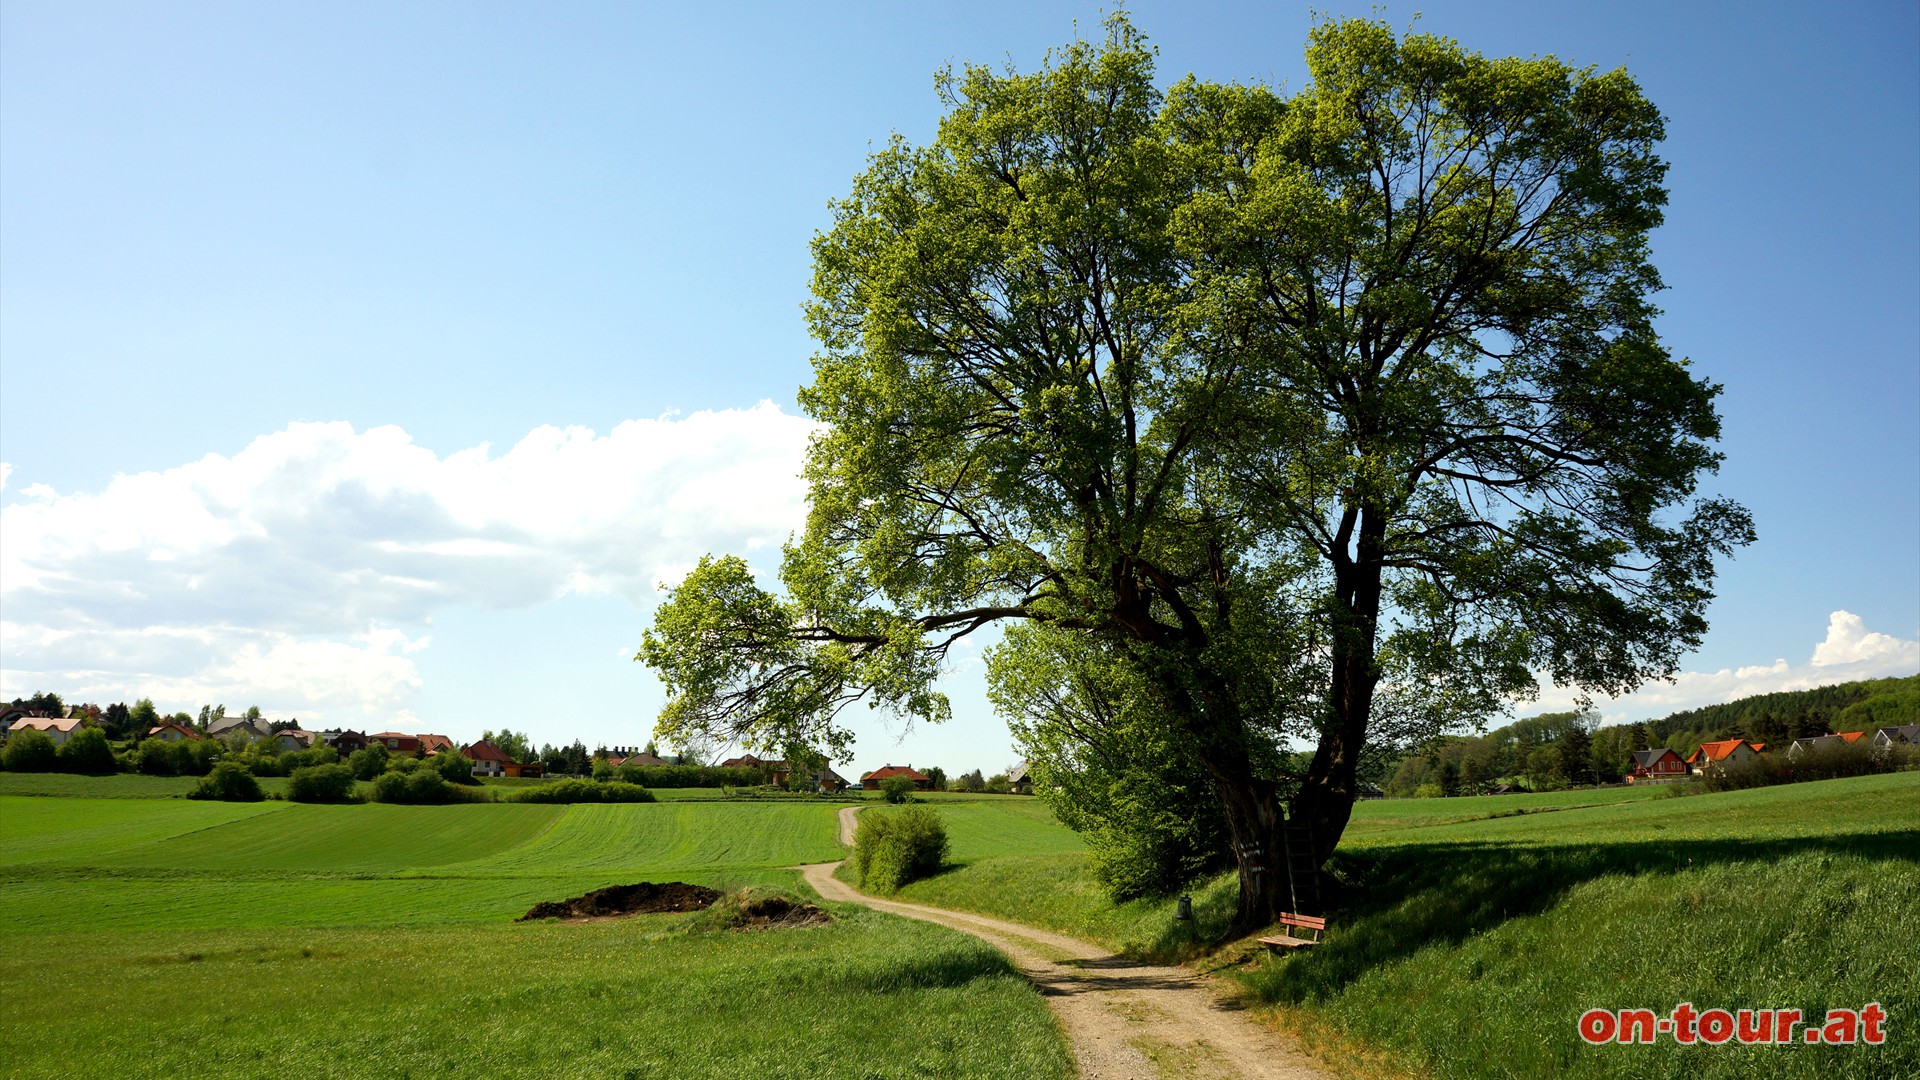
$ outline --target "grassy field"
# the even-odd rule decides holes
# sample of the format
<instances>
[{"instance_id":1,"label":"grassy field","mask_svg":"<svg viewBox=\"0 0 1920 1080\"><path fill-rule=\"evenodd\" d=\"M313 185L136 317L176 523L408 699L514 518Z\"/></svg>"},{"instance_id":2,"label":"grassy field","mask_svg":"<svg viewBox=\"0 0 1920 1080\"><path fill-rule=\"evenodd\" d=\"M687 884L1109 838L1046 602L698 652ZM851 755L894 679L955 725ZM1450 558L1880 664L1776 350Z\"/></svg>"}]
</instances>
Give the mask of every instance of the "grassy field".
<instances>
[{"instance_id":1,"label":"grassy field","mask_svg":"<svg viewBox=\"0 0 1920 1080\"><path fill-rule=\"evenodd\" d=\"M1331 901L1327 944L1294 956L1264 955L1230 971L1269 1018L1361 1075L1687 1077L1910 1077L1920 1071L1920 773L1905 773L1679 798L1656 787L1511 796L1362 802L1332 866L1344 887ZM1094 887L1076 839L1031 811L1010 808L1000 817L946 809L956 868L907 887L904 897L1041 924L1147 956L1176 957L1189 942L1166 899L1113 905ZM1576 1037L1574 1021L1587 1008L1783 1007L1822 1017L1829 1007L1857 1008L1875 1000L1888 1009L1890 1039L1882 1047L1586 1046ZM1226 924L1236 888L1231 874L1193 887L1202 931Z\"/></svg>"},{"instance_id":2,"label":"grassy field","mask_svg":"<svg viewBox=\"0 0 1920 1080\"><path fill-rule=\"evenodd\" d=\"M633 880L682 880L727 888L752 883L798 888L792 863L838 858L833 804L725 802L560 806L510 804L438 807L199 803L169 798L80 798L85 781L61 794L0 795L0 887L9 915L0 931L0 985L34 991L11 994L6 1075L739 1077L743 1076L1071 1076L1071 1067L1045 1004L995 951L945 929L842 907L830 927L757 933L696 930L689 915L657 915L588 924L514 923L533 903Z\"/></svg>"}]
</instances>

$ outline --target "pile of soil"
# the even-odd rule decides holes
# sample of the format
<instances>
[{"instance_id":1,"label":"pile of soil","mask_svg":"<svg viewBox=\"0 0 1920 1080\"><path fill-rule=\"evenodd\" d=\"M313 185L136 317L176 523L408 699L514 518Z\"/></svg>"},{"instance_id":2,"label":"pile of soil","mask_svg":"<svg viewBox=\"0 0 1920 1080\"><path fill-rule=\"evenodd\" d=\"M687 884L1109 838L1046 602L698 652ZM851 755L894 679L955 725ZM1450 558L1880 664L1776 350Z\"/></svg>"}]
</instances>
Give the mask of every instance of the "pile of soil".
<instances>
[{"instance_id":1,"label":"pile of soil","mask_svg":"<svg viewBox=\"0 0 1920 1080\"><path fill-rule=\"evenodd\" d=\"M680 882L658 883L643 882L606 887L568 900L541 902L516 921L549 918L572 919L601 918L643 913L688 912L702 910L712 905L722 894L712 889Z\"/></svg>"},{"instance_id":2,"label":"pile of soil","mask_svg":"<svg viewBox=\"0 0 1920 1080\"><path fill-rule=\"evenodd\" d=\"M780 929L822 925L832 922L832 917L819 907L792 899L781 894L750 899L741 905L734 927L738 929Z\"/></svg>"}]
</instances>

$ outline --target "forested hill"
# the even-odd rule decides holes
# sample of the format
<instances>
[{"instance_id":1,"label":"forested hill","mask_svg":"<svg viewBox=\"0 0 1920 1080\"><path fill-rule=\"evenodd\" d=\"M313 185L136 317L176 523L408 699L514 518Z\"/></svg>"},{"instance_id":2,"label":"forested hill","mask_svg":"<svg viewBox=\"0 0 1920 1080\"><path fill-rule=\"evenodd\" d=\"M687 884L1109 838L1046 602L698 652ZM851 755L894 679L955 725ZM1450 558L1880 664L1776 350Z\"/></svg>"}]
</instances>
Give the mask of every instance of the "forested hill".
<instances>
[{"instance_id":1,"label":"forested hill","mask_svg":"<svg viewBox=\"0 0 1920 1080\"><path fill-rule=\"evenodd\" d=\"M1694 744L1712 739L1740 737L1767 743L1841 731L1872 731L1883 726L1920 722L1920 675L1855 682L1804 690L1766 694L1674 713L1643 724L1654 745L1672 745L1675 735Z\"/></svg>"}]
</instances>

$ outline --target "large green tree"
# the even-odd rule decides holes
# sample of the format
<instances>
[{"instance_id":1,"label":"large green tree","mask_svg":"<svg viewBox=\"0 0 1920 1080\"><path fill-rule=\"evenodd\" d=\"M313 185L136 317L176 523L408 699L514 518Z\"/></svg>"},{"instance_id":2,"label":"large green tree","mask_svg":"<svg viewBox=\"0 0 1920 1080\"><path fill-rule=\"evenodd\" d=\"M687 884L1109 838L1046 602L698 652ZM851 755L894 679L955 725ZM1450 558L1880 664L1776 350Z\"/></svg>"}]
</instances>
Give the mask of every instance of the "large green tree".
<instances>
[{"instance_id":1,"label":"large green tree","mask_svg":"<svg viewBox=\"0 0 1920 1080\"><path fill-rule=\"evenodd\" d=\"M941 81L947 114L930 146L895 139L875 155L814 245L814 379L799 400L825 427L808 454L811 514L769 591L734 557L704 559L660 607L641 653L670 690L658 732L846 748L839 712L858 701L932 721L949 713L933 683L953 642L992 623L1009 627L988 665L998 704L1020 721L1039 773L1161 790L1134 819L1214 815L1241 870L1240 927L1266 923L1287 895L1272 857L1291 818L1322 860L1343 833L1369 745L1415 738L1530 693L1537 677L1609 693L1669 672L1703 634L1715 560L1752 538L1745 510L1695 491L1718 461L1714 388L1659 343L1648 240L1663 207L1662 119L1626 72L1594 73L1550 59L1486 59L1448 41L1358 20L1322 23L1306 49L1310 82L1291 97L1261 85L1155 84L1153 52L1122 15L1108 21L1105 41L1069 43L1031 75L970 67Z\"/></svg>"}]
</instances>

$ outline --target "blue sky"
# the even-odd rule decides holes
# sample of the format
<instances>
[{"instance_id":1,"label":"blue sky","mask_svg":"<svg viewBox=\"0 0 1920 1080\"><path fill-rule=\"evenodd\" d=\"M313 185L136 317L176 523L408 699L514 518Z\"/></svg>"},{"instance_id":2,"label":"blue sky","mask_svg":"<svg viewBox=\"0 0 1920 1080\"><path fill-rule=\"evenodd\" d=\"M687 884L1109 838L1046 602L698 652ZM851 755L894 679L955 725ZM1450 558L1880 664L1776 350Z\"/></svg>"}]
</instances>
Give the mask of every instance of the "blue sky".
<instances>
[{"instance_id":1,"label":"blue sky","mask_svg":"<svg viewBox=\"0 0 1920 1080\"><path fill-rule=\"evenodd\" d=\"M873 147L895 132L925 141L939 117L933 72L966 60L1034 68L1048 47L1098 27L1097 5L105 5L11 1L0 13L0 690L106 701L148 695L170 710L212 701L328 723L411 726L467 737L504 724L548 741L643 742L661 691L632 655L662 579L709 550L741 550L764 566L804 510L791 471L808 431L792 402L812 351L799 312L809 276L808 242ZM1442 4L1379 9L1488 54L1543 55L1632 72L1669 118L1670 213L1656 240L1669 345L1722 385L1727 467L1706 485L1753 508L1761 540L1723 570L1711 635L1678 682L1602 708L1627 719L1744 692L1920 669L1920 77L1920 17L1913 4ZM1160 48L1160 75L1300 85L1307 6L1140 3L1133 16ZM964 657L953 674L957 721L906 736L866 723L856 767L896 761L998 769L1014 756Z\"/></svg>"}]
</instances>

